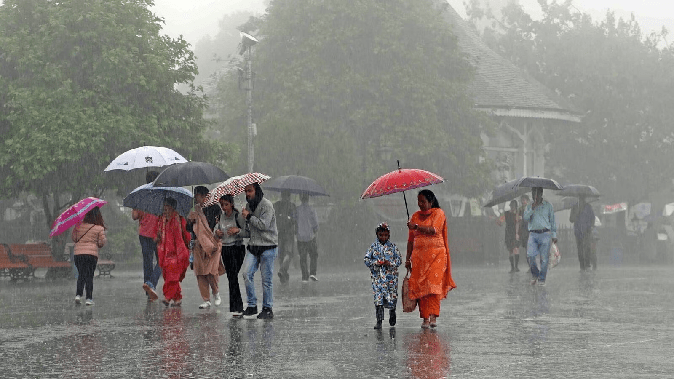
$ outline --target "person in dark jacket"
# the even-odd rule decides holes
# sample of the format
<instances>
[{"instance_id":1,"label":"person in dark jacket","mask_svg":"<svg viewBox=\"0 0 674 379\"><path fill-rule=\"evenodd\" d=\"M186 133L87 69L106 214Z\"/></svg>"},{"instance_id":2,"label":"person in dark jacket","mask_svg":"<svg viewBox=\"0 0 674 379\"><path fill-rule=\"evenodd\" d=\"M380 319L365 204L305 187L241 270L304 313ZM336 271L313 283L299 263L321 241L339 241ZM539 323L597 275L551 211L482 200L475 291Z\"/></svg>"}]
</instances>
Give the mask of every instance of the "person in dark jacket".
<instances>
[{"instance_id":1,"label":"person in dark jacket","mask_svg":"<svg viewBox=\"0 0 674 379\"><path fill-rule=\"evenodd\" d=\"M574 233L576 241L579 261L581 272L589 269L591 265L590 259L591 255L592 231L595 221L595 215L590 204L586 202L585 197L579 197L578 203L571 209L570 218L570 222L574 224ZM594 268L596 270L596 262Z\"/></svg>"}]
</instances>

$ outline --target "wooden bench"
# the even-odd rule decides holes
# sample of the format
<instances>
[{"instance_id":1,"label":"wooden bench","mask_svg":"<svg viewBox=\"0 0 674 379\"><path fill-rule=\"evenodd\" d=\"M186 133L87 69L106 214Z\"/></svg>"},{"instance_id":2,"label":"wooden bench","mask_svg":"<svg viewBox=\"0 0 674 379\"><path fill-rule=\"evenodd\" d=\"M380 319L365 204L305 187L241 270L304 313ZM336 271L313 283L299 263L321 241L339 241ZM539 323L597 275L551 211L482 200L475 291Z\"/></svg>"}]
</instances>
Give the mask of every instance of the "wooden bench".
<instances>
[{"instance_id":1,"label":"wooden bench","mask_svg":"<svg viewBox=\"0 0 674 379\"><path fill-rule=\"evenodd\" d=\"M5 277L9 276L11 280L26 279L32 276L35 269L29 265L26 256L17 256L13 254L10 248L7 244L0 244L0 276Z\"/></svg>"},{"instance_id":2,"label":"wooden bench","mask_svg":"<svg viewBox=\"0 0 674 379\"><path fill-rule=\"evenodd\" d=\"M28 244L10 244L10 250L14 255L21 256L25 256L29 265L33 269L30 276L34 276L35 269L40 268L45 268L49 269L54 268L63 268L63 269L72 267L71 262L65 261L55 261L51 252L51 245L44 243L32 243ZM47 278L52 271L51 270L47 272Z\"/></svg>"}]
</instances>

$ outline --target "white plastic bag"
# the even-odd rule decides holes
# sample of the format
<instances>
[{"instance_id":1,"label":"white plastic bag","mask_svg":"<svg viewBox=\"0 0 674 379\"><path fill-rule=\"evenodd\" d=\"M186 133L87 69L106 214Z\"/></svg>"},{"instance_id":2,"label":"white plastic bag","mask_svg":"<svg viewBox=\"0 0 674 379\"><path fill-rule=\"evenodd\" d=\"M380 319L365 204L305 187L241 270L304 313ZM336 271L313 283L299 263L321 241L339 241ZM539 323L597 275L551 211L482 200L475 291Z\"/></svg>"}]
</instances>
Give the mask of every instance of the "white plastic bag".
<instances>
[{"instance_id":1,"label":"white plastic bag","mask_svg":"<svg viewBox=\"0 0 674 379\"><path fill-rule=\"evenodd\" d=\"M548 269L552 269L553 268L559 263L561 259L561 255L557 246L557 243L553 243L550 249L549 255L548 268Z\"/></svg>"}]
</instances>

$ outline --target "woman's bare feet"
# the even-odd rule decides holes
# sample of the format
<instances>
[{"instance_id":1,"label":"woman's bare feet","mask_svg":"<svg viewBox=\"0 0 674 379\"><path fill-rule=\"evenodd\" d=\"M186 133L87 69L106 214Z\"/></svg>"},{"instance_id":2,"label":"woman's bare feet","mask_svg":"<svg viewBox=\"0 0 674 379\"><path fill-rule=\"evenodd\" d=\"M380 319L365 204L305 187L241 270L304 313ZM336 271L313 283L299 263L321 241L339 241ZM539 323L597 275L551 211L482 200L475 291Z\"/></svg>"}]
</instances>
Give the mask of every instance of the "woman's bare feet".
<instances>
[{"instance_id":1,"label":"woman's bare feet","mask_svg":"<svg viewBox=\"0 0 674 379\"><path fill-rule=\"evenodd\" d=\"M424 329L428 329L430 326L429 319L424 318L423 322L421 326Z\"/></svg>"},{"instance_id":2,"label":"woman's bare feet","mask_svg":"<svg viewBox=\"0 0 674 379\"><path fill-rule=\"evenodd\" d=\"M431 328L433 328L437 327L436 318L436 316L434 315L430 315L430 323L429 323Z\"/></svg>"}]
</instances>

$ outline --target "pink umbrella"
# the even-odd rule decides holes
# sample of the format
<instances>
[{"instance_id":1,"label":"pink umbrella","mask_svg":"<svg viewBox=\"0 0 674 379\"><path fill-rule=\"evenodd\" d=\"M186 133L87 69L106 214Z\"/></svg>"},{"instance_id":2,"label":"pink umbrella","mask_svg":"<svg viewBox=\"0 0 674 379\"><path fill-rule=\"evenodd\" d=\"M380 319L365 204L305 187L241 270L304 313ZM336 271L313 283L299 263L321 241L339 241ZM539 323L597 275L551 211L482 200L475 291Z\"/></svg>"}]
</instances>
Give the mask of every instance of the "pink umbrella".
<instances>
[{"instance_id":1,"label":"pink umbrella","mask_svg":"<svg viewBox=\"0 0 674 379\"><path fill-rule=\"evenodd\" d=\"M246 186L255 183L260 184L271 178L269 176L259 173L248 173L243 175L231 177L210 191L204 202L204 206L209 206L218 202L223 195L228 194L235 196L243 192Z\"/></svg>"},{"instance_id":2,"label":"pink umbrella","mask_svg":"<svg viewBox=\"0 0 674 379\"><path fill-rule=\"evenodd\" d=\"M60 215L56 219L53 223L51 231L49 235L50 238L60 234L82 221L87 213L92 209L96 207L101 207L108 202L94 197L89 197L81 200L67 209Z\"/></svg>"}]
</instances>

